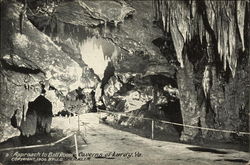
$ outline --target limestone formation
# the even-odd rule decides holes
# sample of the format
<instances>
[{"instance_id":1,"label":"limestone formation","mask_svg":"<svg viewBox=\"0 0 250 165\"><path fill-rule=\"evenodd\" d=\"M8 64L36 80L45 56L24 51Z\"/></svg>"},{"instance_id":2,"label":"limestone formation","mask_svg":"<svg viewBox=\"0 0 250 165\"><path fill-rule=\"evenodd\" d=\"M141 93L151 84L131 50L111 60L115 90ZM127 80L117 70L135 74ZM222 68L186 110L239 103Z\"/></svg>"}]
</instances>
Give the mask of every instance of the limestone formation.
<instances>
[{"instance_id":1,"label":"limestone formation","mask_svg":"<svg viewBox=\"0 0 250 165\"><path fill-rule=\"evenodd\" d=\"M244 0L240 1L191 0L185 1L158 0L146 1L90 1L86 0L58 1L51 0L46 3L42 1L27 0L27 4L18 0L0 1L1 7L1 39L0 72L0 142L19 135L31 136L39 132L50 132L51 116L60 113L65 112L78 114L97 111L97 107L109 111L122 112L140 117L149 117L188 125L239 131L247 131L249 118L249 55L249 10L249 2ZM165 126L159 126L171 132L183 141L208 140L227 141L232 142L237 138L244 142L248 141L246 136L183 127ZM143 128L149 124L130 118L124 119L120 117L110 115L105 117L108 123L114 123L129 127L136 126ZM45 93L45 102L50 103L46 111L33 105L41 98L41 93Z\"/></svg>"}]
</instances>

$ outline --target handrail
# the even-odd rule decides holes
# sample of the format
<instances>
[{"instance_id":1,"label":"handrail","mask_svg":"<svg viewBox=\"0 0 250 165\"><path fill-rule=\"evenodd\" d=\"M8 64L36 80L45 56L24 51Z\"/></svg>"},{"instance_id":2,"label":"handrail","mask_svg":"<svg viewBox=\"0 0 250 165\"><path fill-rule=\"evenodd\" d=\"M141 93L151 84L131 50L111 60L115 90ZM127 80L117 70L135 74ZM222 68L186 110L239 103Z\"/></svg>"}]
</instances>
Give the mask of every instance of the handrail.
<instances>
[{"instance_id":1,"label":"handrail","mask_svg":"<svg viewBox=\"0 0 250 165\"><path fill-rule=\"evenodd\" d=\"M17 150L22 149L37 148L42 147L52 146L56 145L56 144L61 142L70 137L76 134L76 132L75 132L71 134L56 141L48 144L33 145L26 146L14 147L0 149L0 153L2 151Z\"/></svg>"},{"instance_id":2,"label":"handrail","mask_svg":"<svg viewBox=\"0 0 250 165\"><path fill-rule=\"evenodd\" d=\"M191 128L198 129L206 130L211 131L217 132L232 133L246 135L250 135L250 132L237 131L227 130L221 129L217 129L205 127L195 126L184 124L173 122L168 121L160 120L149 118L139 117L131 115L125 117L131 117L139 119L143 119L148 120L156 121L168 124L179 126ZM100 112L110 113L113 114L119 114L124 115L118 112L107 111L98 109L97 111Z\"/></svg>"}]
</instances>

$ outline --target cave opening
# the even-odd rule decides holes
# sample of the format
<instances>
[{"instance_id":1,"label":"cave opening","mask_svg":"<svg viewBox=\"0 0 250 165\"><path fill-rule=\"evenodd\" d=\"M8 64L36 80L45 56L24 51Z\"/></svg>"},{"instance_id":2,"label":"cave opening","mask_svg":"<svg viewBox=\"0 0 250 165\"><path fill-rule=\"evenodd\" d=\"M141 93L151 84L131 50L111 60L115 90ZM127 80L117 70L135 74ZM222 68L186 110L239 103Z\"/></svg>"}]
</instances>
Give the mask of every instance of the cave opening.
<instances>
[{"instance_id":1,"label":"cave opening","mask_svg":"<svg viewBox=\"0 0 250 165\"><path fill-rule=\"evenodd\" d=\"M165 36L160 37L153 40L152 43L160 49L162 56L164 56L170 64L178 66L179 64L179 62L178 62L174 46L171 34L170 32L166 32L165 35Z\"/></svg>"},{"instance_id":2,"label":"cave opening","mask_svg":"<svg viewBox=\"0 0 250 165\"><path fill-rule=\"evenodd\" d=\"M162 108L164 110L164 114L165 120L176 123L183 124L183 120L181 111L180 104L179 100L174 100L176 101L171 101L164 105L161 105L161 110ZM180 137L181 135L181 133L183 129L183 126L174 125L174 127L179 134Z\"/></svg>"},{"instance_id":3,"label":"cave opening","mask_svg":"<svg viewBox=\"0 0 250 165\"><path fill-rule=\"evenodd\" d=\"M21 136L27 137L32 136L36 134L47 134L50 132L52 120L53 113L52 112L52 104L45 96L41 95L40 94L33 102L29 102L27 112L25 117L24 115L20 126Z\"/></svg>"},{"instance_id":4,"label":"cave opening","mask_svg":"<svg viewBox=\"0 0 250 165\"><path fill-rule=\"evenodd\" d=\"M17 117L16 117L18 110L15 110L14 113L11 118L11 124L14 128L18 128Z\"/></svg>"},{"instance_id":5,"label":"cave opening","mask_svg":"<svg viewBox=\"0 0 250 165\"><path fill-rule=\"evenodd\" d=\"M160 90L164 91L164 96L168 99L168 103L158 106L158 109L162 110L164 115L164 120L176 123L183 124L183 117L180 104L180 100L178 99L178 95L175 91L175 89L178 90L178 85L176 75L172 78L165 77L165 76L158 75L156 76L151 77L151 82ZM160 49L161 53L162 56L166 58L170 65L177 66L179 66L179 62L178 62L175 50L173 41L172 36L170 32L165 32L164 36L157 38L151 42ZM195 38L195 40L191 42L194 43L198 43L194 48L190 48L191 53L194 53L191 51L203 51L203 45L199 43L199 38ZM183 130L183 126L173 125L180 137ZM197 62L195 61L197 57L192 58L188 56L189 60L195 65ZM198 61L204 60L203 56L198 58ZM158 22L158 26L162 26L159 24Z\"/></svg>"},{"instance_id":6,"label":"cave opening","mask_svg":"<svg viewBox=\"0 0 250 165\"><path fill-rule=\"evenodd\" d=\"M170 78L163 75L152 75L154 76L150 76L150 80L154 89L154 93L153 98L154 96L152 103L156 105L155 108L160 111L163 112L161 116L164 120L176 123L183 124L182 114L181 111L180 102L178 98L177 97L177 93L176 93L178 86L176 81L174 78ZM162 104L158 104L158 103L161 99L158 93L163 93L163 96L168 100L167 103ZM184 127L180 126L173 125L176 130L180 136L183 129L183 128Z\"/></svg>"},{"instance_id":7,"label":"cave opening","mask_svg":"<svg viewBox=\"0 0 250 165\"><path fill-rule=\"evenodd\" d=\"M173 87L173 88L177 88L178 87L177 82L175 78L171 78L164 75L159 74L157 75L150 75L149 77L152 84L152 86L156 86L160 89L162 90L165 87L163 86L169 85Z\"/></svg>"}]
</instances>

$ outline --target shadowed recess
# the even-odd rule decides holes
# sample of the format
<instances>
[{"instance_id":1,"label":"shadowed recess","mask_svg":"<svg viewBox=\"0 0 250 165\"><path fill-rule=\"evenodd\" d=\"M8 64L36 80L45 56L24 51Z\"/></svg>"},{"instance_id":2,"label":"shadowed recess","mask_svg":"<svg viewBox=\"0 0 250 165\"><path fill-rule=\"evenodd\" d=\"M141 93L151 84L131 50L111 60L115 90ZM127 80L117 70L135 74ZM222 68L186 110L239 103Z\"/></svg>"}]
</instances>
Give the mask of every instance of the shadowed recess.
<instances>
[{"instance_id":1,"label":"shadowed recess","mask_svg":"<svg viewBox=\"0 0 250 165\"><path fill-rule=\"evenodd\" d=\"M228 152L216 150L216 149L205 148L199 147L186 147L189 149L193 151L202 152L206 152L218 154L227 154Z\"/></svg>"},{"instance_id":2,"label":"shadowed recess","mask_svg":"<svg viewBox=\"0 0 250 165\"><path fill-rule=\"evenodd\" d=\"M227 161L231 162L244 163L248 163L248 161L243 159L218 159L215 161Z\"/></svg>"}]
</instances>

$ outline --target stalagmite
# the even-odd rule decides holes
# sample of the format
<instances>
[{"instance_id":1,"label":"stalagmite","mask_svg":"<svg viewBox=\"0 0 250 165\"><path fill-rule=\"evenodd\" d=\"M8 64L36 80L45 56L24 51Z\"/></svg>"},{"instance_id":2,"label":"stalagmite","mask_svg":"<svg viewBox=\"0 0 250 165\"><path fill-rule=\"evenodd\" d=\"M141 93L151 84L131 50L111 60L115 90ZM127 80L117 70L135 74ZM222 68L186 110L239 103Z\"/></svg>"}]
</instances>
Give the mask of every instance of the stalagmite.
<instances>
[{"instance_id":1,"label":"stalagmite","mask_svg":"<svg viewBox=\"0 0 250 165\"><path fill-rule=\"evenodd\" d=\"M209 98L209 92L212 84L210 83L212 82L211 78L212 78L211 72L210 68L211 70L210 66L207 65L205 68L205 70L203 74L202 84L204 92L206 98Z\"/></svg>"}]
</instances>

